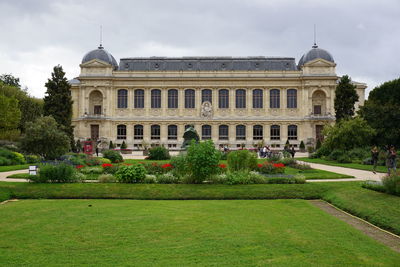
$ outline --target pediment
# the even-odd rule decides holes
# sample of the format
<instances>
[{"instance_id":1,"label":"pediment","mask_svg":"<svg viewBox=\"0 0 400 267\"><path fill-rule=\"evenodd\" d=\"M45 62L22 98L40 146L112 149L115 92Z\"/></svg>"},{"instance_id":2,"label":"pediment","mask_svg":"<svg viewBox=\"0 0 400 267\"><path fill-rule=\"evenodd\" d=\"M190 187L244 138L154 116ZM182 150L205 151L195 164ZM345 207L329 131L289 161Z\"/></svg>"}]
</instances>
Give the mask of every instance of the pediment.
<instances>
[{"instance_id":1,"label":"pediment","mask_svg":"<svg viewBox=\"0 0 400 267\"><path fill-rule=\"evenodd\" d=\"M304 66L311 67L335 67L336 65L337 64L320 58L317 58L304 64Z\"/></svg>"},{"instance_id":2,"label":"pediment","mask_svg":"<svg viewBox=\"0 0 400 267\"><path fill-rule=\"evenodd\" d=\"M104 61L98 59L94 59L87 62L81 64L80 66L83 68L101 68L112 67L111 64L108 63Z\"/></svg>"}]
</instances>

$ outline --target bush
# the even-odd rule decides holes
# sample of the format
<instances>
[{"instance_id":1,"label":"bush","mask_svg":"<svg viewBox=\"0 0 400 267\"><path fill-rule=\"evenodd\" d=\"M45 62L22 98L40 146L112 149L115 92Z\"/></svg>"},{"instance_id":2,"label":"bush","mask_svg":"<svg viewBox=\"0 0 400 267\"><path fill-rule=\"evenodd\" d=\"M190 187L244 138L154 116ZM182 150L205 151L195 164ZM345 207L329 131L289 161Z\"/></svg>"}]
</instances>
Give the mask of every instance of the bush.
<instances>
[{"instance_id":1,"label":"bush","mask_svg":"<svg viewBox=\"0 0 400 267\"><path fill-rule=\"evenodd\" d=\"M192 141L188 149L186 158L187 162L187 168L189 176L189 181L196 183L201 183L205 180L212 175L216 174L218 171L218 165L220 158L220 153L215 147L211 139L206 141L197 143L194 141Z\"/></svg>"},{"instance_id":2,"label":"bush","mask_svg":"<svg viewBox=\"0 0 400 267\"><path fill-rule=\"evenodd\" d=\"M118 181L124 183L138 183L143 181L146 176L146 171L145 167L141 164L138 164L134 165L126 165L120 166L115 175Z\"/></svg>"},{"instance_id":3,"label":"bush","mask_svg":"<svg viewBox=\"0 0 400 267\"><path fill-rule=\"evenodd\" d=\"M106 150L102 152L104 158L109 159L112 163L116 163L121 162L123 161L122 154L121 156L120 152L113 150Z\"/></svg>"},{"instance_id":4,"label":"bush","mask_svg":"<svg viewBox=\"0 0 400 267\"><path fill-rule=\"evenodd\" d=\"M186 175L187 173L187 164L186 157L183 155L178 155L180 156L175 156L171 158L170 163L173 167L172 172L175 176L182 177Z\"/></svg>"},{"instance_id":5,"label":"bush","mask_svg":"<svg viewBox=\"0 0 400 267\"><path fill-rule=\"evenodd\" d=\"M103 173L103 169L99 167L82 167L84 168L80 168L80 172L84 173L85 174L101 174Z\"/></svg>"},{"instance_id":6,"label":"bush","mask_svg":"<svg viewBox=\"0 0 400 267\"><path fill-rule=\"evenodd\" d=\"M39 180L42 182L67 183L70 182L76 182L76 178L75 174L76 170L73 166L62 163L63 164L48 164L40 165L39 170Z\"/></svg>"},{"instance_id":7,"label":"bush","mask_svg":"<svg viewBox=\"0 0 400 267\"><path fill-rule=\"evenodd\" d=\"M282 154L280 153L273 153L269 159L267 160L270 162L277 162L281 160L282 156Z\"/></svg>"},{"instance_id":8,"label":"bush","mask_svg":"<svg viewBox=\"0 0 400 267\"><path fill-rule=\"evenodd\" d=\"M85 164L89 166L96 166L101 165L101 161L100 158L89 156L88 156L85 161Z\"/></svg>"},{"instance_id":9,"label":"bush","mask_svg":"<svg viewBox=\"0 0 400 267\"><path fill-rule=\"evenodd\" d=\"M365 159L365 158L370 156L370 150L365 148L354 148L348 152L348 156L353 160L356 159L361 160Z\"/></svg>"},{"instance_id":10,"label":"bush","mask_svg":"<svg viewBox=\"0 0 400 267\"><path fill-rule=\"evenodd\" d=\"M241 170L227 173L225 184L231 185L242 184L250 184L251 182L250 176L248 171L243 169Z\"/></svg>"},{"instance_id":11,"label":"bush","mask_svg":"<svg viewBox=\"0 0 400 267\"><path fill-rule=\"evenodd\" d=\"M86 161L87 155L82 153L68 153L64 155L59 158L64 161L68 161L72 163L74 165L85 165L86 163Z\"/></svg>"},{"instance_id":12,"label":"bush","mask_svg":"<svg viewBox=\"0 0 400 267\"><path fill-rule=\"evenodd\" d=\"M124 140L120 147L120 149L127 149L127 146Z\"/></svg>"},{"instance_id":13,"label":"bush","mask_svg":"<svg viewBox=\"0 0 400 267\"><path fill-rule=\"evenodd\" d=\"M310 170L312 169L310 165L305 163L297 163L295 164L290 166L290 167L301 170L301 171Z\"/></svg>"},{"instance_id":14,"label":"bush","mask_svg":"<svg viewBox=\"0 0 400 267\"><path fill-rule=\"evenodd\" d=\"M7 158L0 156L0 166L5 166L12 165L11 162L11 160Z\"/></svg>"},{"instance_id":15,"label":"bush","mask_svg":"<svg viewBox=\"0 0 400 267\"><path fill-rule=\"evenodd\" d=\"M161 146L155 146L157 147L150 148L148 157L147 158L147 159L152 160L166 160L170 159L170 156L168 151L165 147Z\"/></svg>"},{"instance_id":16,"label":"bush","mask_svg":"<svg viewBox=\"0 0 400 267\"><path fill-rule=\"evenodd\" d=\"M257 167L257 157L256 153L251 152L247 150L236 150L238 151L233 151L229 153L228 158L228 167L230 171L251 170L256 169Z\"/></svg>"},{"instance_id":17,"label":"bush","mask_svg":"<svg viewBox=\"0 0 400 267\"><path fill-rule=\"evenodd\" d=\"M112 183L116 182L116 177L111 174L103 174L98 177L98 181L101 183Z\"/></svg>"},{"instance_id":18,"label":"bush","mask_svg":"<svg viewBox=\"0 0 400 267\"><path fill-rule=\"evenodd\" d=\"M351 163L352 161L350 157L346 154L345 154L341 156L337 159L337 162L342 163Z\"/></svg>"},{"instance_id":19,"label":"bush","mask_svg":"<svg viewBox=\"0 0 400 267\"><path fill-rule=\"evenodd\" d=\"M157 180L155 175L146 175L145 180L144 178L143 183L148 184L153 184L157 183Z\"/></svg>"},{"instance_id":20,"label":"bush","mask_svg":"<svg viewBox=\"0 0 400 267\"><path fill-rule=\"evenodd\" d=\"M100 162L100 164L111 164L112 163L111 160L110 160L106 158L99 157L97 158Z\"/></svg>"},{"instance_id":21,"label":"bush","mask_svg":"<svg viewBox=\"0 0 400 267\"><path fill-rule=\"evenodd\" d=\"M395 195L400 196L400 172L399 172L386 176L382 179L383 185L387 193Z\"/></svg>"},{"instance_id":22,"label":"bush","mask_svg":"<svg viewBox=\"0 0 400 267\"><path fill-rule=\"evenodd\" d=\"M271 163L266 161L261 164L258 164L258 166L257 171L263 174L275 174L284 173L284 165L281 163Z\"/></svg>"},{"instance_id":23,"label":"bush","mask_svg":"<svg viewBox=\"0 0 400 267\"><path fill-rule=\"evenodd\" d=\"M167 165L165 164L159 164L155 162L151 162L153 163L145 163L141 164L145 167L146 171L146 173L152 175L157 175L165 173L171 169L172 168L165 167L163 168L164 165ZM169 164L171 167L173 166Z\"/></svg>"},{"instance_id":24,"label":"bush","mask_svg":"<svg viewBox=\"0 0 400 267\"><path fill-rule=\"evenodd\" d=\"M75 182L84 182L86 179L86 175L80 172L75 171L73 175L73 179L71 179Z\"/></svg>"},{"instance_id":25,"label":"bush","mask_svg":"<svg viewBox=\"0 0 400 267\"><path fill-rule=\"evenodd\" d=\"M103 171L104 173L111 174L115 174L117 171L119 167L118 165L114 165L110 163L103 163L102 165Z\"/></svg>"},{"instance_id":26,"label":"bush","mask_svg":"<svg viewBox=\"0 0 400 267\"><path fill-rule=\"evenodd\" d=\"M180 182L180 179L172 174L173 173L166 173L157 177L157 182L161 184L176 184Z\"/></svg>"},{"instance_id":27,"label":"bush","mask_svg":"<svg viewBox=\"0 0 400 267\"><path fill-rule=\"evenodd\" d=\"M293 158L282 158L284 159L280 160L280 163L285 164L283 165L291 167L296 165L297 163L297 161Z\"/></svg>"},{"instance_id":28,"label":"bush","mask_svg":"<svg viewBox=\"0 0 400 267\"><path fill-rule=\"evenodd\" d=\"M305 151L305 145L303 141L304 140L302 140L299 146L300 151L303 152Z\"/></svg>"},{"instance_id":29,"label":"bush","mask_svg":"<svg viewBox=\"0 0 400 267\"><path fill-rule=\"evenodd\" d=\"M214 184L225 184L227 179L227 174L223 173L225 174L220 174L214 175L209 177L208 182Z\"/></svg>"},{"instance_id":30,"label":"bush","mask_svg":"<svg viewBox=\"0 0 400 267\"><path fill-rule=\"evenodd\" d=\"M26 163L30 164L32 163L36 163L40 162L40 157L35 155L26 155L24 156L25 158Z\"/></svg>"},{"instance_id":31,"label":"bush","mask_svg":"<svg viewBox=\"0 0 400 267\"><path fill-rule=\"evenodd\" d=\"M7 149L0 149L0 159L1 157L0 165L4 166L7 165L12 165L25 164L25 159L23 155L17 152L13 152Z\"/></svg>"},{"instance_id":32,"label":"bush","mask_svg":"<svg viewBox=\"0 0 400 267\"><path fill-rule=\"evenodd\" d=\"M18 163L16 164L25 164L26 162L25 158L24 158L23 154L16 152L11 152L14 154L16 162Z\"/></svg>"}]
</instances>

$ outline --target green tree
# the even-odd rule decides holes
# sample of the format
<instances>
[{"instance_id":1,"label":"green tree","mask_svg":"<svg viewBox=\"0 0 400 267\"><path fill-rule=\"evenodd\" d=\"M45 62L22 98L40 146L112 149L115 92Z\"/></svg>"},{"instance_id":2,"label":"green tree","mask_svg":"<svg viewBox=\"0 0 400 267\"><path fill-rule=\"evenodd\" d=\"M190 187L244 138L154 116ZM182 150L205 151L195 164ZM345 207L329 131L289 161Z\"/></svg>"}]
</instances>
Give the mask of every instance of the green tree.
<instances>
[{"instance_id":1,"label":"green tree","mask_svg":"<svg viewBox=\"0 0 400 267\"><path fill-rule=\"evenodd\" d=\"M52 116L60 126L61 129L67 134L70 139L70 143L72 148L74 146L73 129L71 124L72 118L72 103L73 103L70 89L71 87L66 78L65 73L60 65L54 67L51 79L49 79L45 85L47 89L46 94L44 98L44 108L43 106L45 116Z\"/></svg>"},{"instance_id":2,"label":"green tree","mask_svg":"<svg viewBox=\"0 0 400 267\"><path fill-rule=\"evenodd\" d=\"M21 88L20 82L19 78L15 77L11 74L3 74L1 75L0 76L0 81L1 81L5 84L14 87Z\"/></svg>"},{"instance_id":3,"label":"green tree","mask_svg":"<svg viewBox=\"0 0 400 267\"><path fill-rule=\"evenodd\" d=\"M374 140L375 143L382 146L387 145L394 145L399 148L400 144L400 78L385 83L373 89L370 93L367 101L365 101L364 106L360 107L359 113L368 123L371 126L376 130L377 134Z\"/></svg>"},{"instance_id":4,"label":"green tree","mask_svg":"<svg viewBox=\"0 0 400 267\"><path fill-rule=\"evenodd\" d=\"M55 159L59 157L69 151L70 147L70 142L69 138L65 132L58 129L58 125L54 118L49 116L39 118L34 122L28 122L26 126L26 133L21 138L21 147L23 151L33 154L39 155L46 159Z\"/></svg>"},{"instance_id":5,"label":"green tree","mask_svg":"<svg viewBox=\"0 0 400 267\"><path fill-rule=\"evenodd\" d=\"M21 117L21 113L18 106L18 100L14 98L10 98L0 94L0 139L13 140L17 139L19 135L19 131L17 129Z\"/></svg>"},{"instance_id":6,"label":"green tree","mask_svg":"<svg viewBox=\"0 0 400 267\"><path fill-rule=\"evenodd\" d=\"M357 102L359 98L357 93L355 89L357 87L351 83L351 79L345 74L340 80L336 88L335 93L334 106L336 117L336 121L340 121L342 119L346 119L350 118L354 116L355 107L354 106L355 102Z\"/></svg>"}]
</instances>

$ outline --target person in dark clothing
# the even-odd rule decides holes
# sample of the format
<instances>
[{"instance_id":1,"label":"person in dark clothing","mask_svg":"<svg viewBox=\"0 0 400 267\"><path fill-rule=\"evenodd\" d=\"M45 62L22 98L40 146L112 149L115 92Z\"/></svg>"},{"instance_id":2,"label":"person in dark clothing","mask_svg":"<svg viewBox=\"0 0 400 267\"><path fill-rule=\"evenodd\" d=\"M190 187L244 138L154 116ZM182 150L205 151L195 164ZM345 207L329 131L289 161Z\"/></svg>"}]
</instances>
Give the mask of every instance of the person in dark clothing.
<instances>
[{"instance_id":1,"label":"person in dark clothing","mask_svg":"<svg viewBox=\"0 0 400 267\"><path fill-rule=\"evenodd\" d=\"M376 174L376 169L378 160L379 152L378 148L375 145L371 150L371 156L373 167L373 173Z\"/></svg>"},{"instance_id":2,"label":"person in dark clothing","mask_svg":"<svg viewBox=\"0 0 400 267\"><path fill-rule=\"evenodd\" d=\"M395 174L396 170L396 162L397 154L393 145L389 149L387 157L388 163L388 173L390 176L391 172L391 168Z\"/></svg>"},{"instance_id":3,"label":"person in dark clothing","mask_svg":"<svg viewBox=\"0 0 400 267\"><path fill-rule=\"evenodd\" d=\"M296 152L294 147L293 145L289 151L290 155L291 153L292 158L294 158Z\"/></svg>"}]
</instances>

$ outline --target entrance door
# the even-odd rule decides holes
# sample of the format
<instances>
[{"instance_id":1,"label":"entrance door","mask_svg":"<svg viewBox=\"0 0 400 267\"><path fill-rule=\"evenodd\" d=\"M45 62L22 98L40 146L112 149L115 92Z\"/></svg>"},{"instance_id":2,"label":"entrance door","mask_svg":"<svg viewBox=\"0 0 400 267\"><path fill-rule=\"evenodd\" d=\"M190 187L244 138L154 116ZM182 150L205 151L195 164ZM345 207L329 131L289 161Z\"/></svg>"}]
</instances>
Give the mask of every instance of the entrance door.
<instances>
[{"instance_id":1,"label":"entrance door","mask_svg":"<svg viewBox=\"0 0 400 267\"><path fill-rule=\"evenodd\" d=\"M91 140L93 141L97 141L99 137L99 125L91 125Z\"/></svg>"},{"instance_id":2,"label":"entrance door","mask_svg":"<svg viewBox=\"0 0 400 267\"><path fill-rule=\"evenodd\" d=\"M97 115L101 115L101 105L95 105L94 108L94 114Z\"/></svg>"},{"instance_id":3,"label":"entrance door","mask_svg":"<svg viewBox=\"0 0 400 267\"><path fill-rule=\"evenodd\" d=\"M316 139L321 141L322 142L324 138L322 131L323 131L324 125L316 125Z\"/></svg>"}]
</instances>

